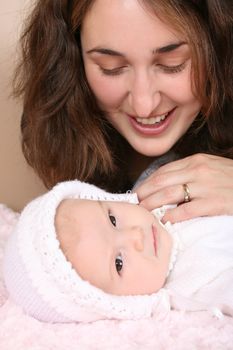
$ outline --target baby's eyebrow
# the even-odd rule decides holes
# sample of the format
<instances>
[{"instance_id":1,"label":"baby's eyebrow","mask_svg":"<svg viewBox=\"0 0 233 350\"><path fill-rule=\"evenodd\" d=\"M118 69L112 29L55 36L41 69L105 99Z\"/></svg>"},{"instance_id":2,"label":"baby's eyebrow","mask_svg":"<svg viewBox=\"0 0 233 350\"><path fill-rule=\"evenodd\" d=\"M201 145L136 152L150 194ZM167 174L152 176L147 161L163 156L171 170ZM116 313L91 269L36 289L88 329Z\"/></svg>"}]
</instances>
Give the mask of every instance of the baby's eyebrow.
<instances>
[{"instance_id":1,"label":"baby's eyebrow","mask_svg":"<svg viewBox=\"0 0 233 350\"><path fill-rule=\"evenodd\" d=\"M97 202L101 210L104 215L105 217L106 215L105 209L102 202L102 201L98 200Z\"/></svg>"}]
</instances>

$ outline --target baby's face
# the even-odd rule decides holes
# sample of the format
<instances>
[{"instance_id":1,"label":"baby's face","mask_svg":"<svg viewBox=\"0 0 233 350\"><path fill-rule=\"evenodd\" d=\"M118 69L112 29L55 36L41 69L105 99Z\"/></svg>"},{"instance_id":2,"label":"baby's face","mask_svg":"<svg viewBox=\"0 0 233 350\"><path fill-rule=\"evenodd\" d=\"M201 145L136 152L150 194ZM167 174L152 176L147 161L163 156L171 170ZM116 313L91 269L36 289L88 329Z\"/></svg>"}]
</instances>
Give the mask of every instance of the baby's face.
<instances>
[{"instance_id":1,"label":"baby's face","mask_svg":"<svg viewBox=\"0 0 233 350\"><path fill-rule=\"evenodd\" d=\"M137 205L123 202L114 202L71 199L67 199L62 202L58 208L55 223L58 237L63 251L66 257L72 264L74 268L84 280L88 281L92 284L108 293L119 295L131 295L150 294L159 290L163 285L166 279L172 244L170 236L153 215L145 209Z\"/></svg>"}]
</instances>

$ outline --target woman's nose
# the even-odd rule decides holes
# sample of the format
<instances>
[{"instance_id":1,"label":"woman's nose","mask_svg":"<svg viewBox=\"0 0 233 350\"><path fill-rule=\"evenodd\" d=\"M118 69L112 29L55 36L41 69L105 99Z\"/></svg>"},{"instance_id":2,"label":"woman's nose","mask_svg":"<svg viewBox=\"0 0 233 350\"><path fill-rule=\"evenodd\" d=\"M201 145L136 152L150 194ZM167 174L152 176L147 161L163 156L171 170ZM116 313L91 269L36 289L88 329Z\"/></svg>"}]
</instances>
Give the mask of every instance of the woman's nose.
<instances>
[{"instance_id":1,"label":"woman's nose","mask_svg":"<svg viewBox=\"0 0 233 350\"><path fill-rule=\"evenodd\" d=\"M133 113L138 117L146 118L153 114L154 109L157 107L160 102L161 98L161 94L159 90L154 81L154 77L150 75L153 72L144 72L135 77L131 84L129 94L129 103Z\"/></svg>"}]
</instances>

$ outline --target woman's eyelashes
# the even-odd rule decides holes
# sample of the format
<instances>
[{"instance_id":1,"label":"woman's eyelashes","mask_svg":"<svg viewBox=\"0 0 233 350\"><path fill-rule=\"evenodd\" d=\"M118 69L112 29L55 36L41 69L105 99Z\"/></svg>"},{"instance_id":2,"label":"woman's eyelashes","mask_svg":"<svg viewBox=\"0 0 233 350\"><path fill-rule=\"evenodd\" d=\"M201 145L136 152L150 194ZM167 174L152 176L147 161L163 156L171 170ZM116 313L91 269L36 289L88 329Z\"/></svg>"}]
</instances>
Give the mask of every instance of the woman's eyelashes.
<instances>
[{"instance_id":1,"label":"woman's eyelashes","mask_svg":"<svg viewBox=\"0 0 233 350\"><path fill-rule=\"evenodd\" d=\"M123 259L121 253L119 253L115 259L115 264L116 270L119 275L121 275L121 274L123 267Z\"/></svg>"},{"instance_id":2,"label":"woman's eyelashes","mask_svg":"<svg viewBox=\"0 0 233 350\"><path fill-rule=\"evenodd\" d=\"M170 72L170 74L182 72L186 65L186 62L184 62L178 65L170 66L168 66L160 64L158 65L164 72L169 74Z\"/></svg>"},{"instance_id":3,"label":"woman's eyelashes","mask_svg":"<svg viewBox=\"0 0 233 350\"><path fill-rule=\"evenodd\" d=\"M182 71L186 66L186 61L180 64L171 66L162 64L155 64L155 67L157 67L163 71L164 73L171 74L178 73ZM100 66L101 67L99 67L102 73L107 76L117 76L123 73L126 66L119 67L110 69L107 69Z\"/></svg>"},{"instance_id":4,"label":"woman's eyelashes","mask_svg":"<svg viewBox=\"0 0 233 350\"><path fill-rule=\"evenodd\" d=\"M107 215L109 215L109 219L111 223L115 228L116 226L116 220L115 216L110 213Z\"/></svg>"},{"instance_id":5,"label":"woman's eyelashes","mask_svg":"<svg viewBox=\"0 0 233 350\"><path fill-rule=\"evenodd\" d=\"M123 66L124 67L119 67L111 69L107 69L100 66L100 68L101 72L105 75L111 76L115 76L120 75L123 71L125 67Z\"/></svg>"}]
</instances>

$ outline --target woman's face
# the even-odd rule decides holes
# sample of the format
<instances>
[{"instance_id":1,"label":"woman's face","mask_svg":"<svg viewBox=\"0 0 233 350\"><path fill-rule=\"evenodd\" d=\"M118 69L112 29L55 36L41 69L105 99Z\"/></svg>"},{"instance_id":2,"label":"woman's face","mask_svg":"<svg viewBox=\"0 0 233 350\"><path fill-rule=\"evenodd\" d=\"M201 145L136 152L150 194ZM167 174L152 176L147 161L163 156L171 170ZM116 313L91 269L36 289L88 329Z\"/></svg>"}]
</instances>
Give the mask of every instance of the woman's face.
<instances>
[{"instance_id":1,"label":"woman's face","mask_svg":"<svg viewBox=\"0 0 233 350\"><path fill-rule=\"evenodd\" d=\"M106 112L109 121L138 153L148 156L158 156L168 151L188 129L200 110L200 103L194 95L191 88L191 60L189 47L183 37L153 14L148 12L135 0L96 0L84 19L82 27L81 36L84 63L87 79L100 107Z\"/></svg>"}]
</instances>

